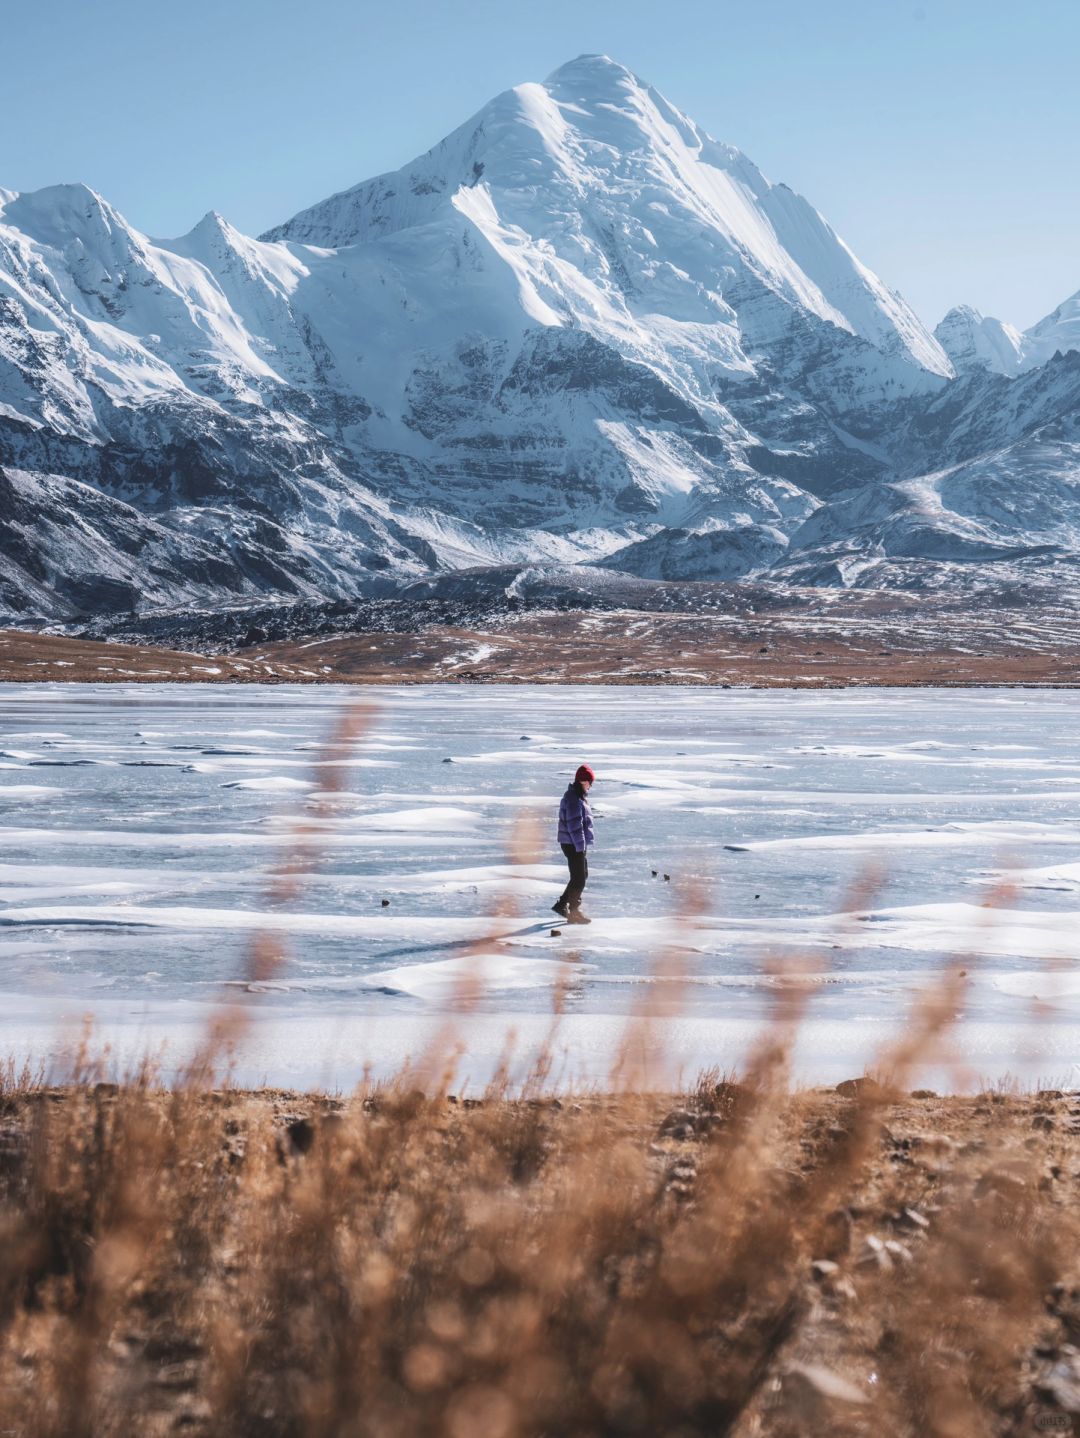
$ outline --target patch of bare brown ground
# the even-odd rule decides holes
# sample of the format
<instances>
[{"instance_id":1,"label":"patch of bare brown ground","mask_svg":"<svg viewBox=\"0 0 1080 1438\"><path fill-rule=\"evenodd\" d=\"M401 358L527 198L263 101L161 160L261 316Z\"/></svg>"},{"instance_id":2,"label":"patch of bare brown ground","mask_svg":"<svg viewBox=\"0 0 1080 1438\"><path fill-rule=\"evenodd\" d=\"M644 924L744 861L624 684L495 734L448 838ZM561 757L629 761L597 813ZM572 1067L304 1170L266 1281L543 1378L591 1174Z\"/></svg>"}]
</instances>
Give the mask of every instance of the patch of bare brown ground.
<instances>
[{"instance_id":1,"label":"patch of bare brown ground","mask_svg":"<svg viewBox=\"0 0 1080 1438\"><path fill-rule=\"evenodd\" d=\"M92 641L14 630L0 630L0 681L125 683L136 682L308 682L315 676L307 672L296 672L288 665L278 667L243 656L207 656L151 646Z\"/></svg>"},{"instance_id":2,"label":"patch of bare brown ground","mask_svg":"<svg viewBox=\"0 0 1080 1438\"><path fill-rule=\"evenodd\" d=\"M782 614L755 617L645 614L630 612L551 612L508 615L480 630L431 627L416 633L369 633L274 643L210 657L145 646L106 643L0 630L0 681L161 682L429 683L433 682L724 685L779 687L1030 685L1080 685L1080 649L1069 632L1017 624L1008 630L984 618L951 615L939 622L914 616L843 618Z\"/></svg>"}]
</instances>

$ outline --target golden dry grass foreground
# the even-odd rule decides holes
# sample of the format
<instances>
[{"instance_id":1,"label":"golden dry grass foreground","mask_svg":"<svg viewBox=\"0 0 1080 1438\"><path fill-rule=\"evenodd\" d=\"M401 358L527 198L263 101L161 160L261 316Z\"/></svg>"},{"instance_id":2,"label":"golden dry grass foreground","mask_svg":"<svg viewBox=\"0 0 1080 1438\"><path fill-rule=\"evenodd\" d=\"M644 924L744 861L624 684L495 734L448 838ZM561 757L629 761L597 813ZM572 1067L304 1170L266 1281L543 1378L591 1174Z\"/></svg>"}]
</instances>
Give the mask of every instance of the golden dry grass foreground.
<instances>
[{"instance_id":1,"label":"golden dry grass foreground","mask_svg":"<svg viewBox=\"0 0 1080 1438\"><path fill-rule=\"evenodd\" d=\"M946 1100L864 1084L791 1096L772 1086L765 1066L745 1085L706 1076L688 1095L508 1095L497 1086L477 1099L400 1082L337 1099L280 1092L84 1083L56 1090L8 1078L0 1127L0 1382L3 1431L21 1438L172 1434L491 1438L737 1435L938 1435L942 1438L1074 1431L1080 1406L1080 1099L1062 1091Z\"/></svg>"}]
</instances>

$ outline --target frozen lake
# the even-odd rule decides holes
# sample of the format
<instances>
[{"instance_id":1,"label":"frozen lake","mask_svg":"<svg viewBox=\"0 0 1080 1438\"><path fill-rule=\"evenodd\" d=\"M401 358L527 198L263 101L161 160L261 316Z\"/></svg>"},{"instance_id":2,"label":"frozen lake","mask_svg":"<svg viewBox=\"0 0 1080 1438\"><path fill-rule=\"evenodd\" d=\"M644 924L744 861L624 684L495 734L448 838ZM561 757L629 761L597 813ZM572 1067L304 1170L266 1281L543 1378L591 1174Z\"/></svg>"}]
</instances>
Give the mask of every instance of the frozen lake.
<instances>
[{"instance_id":1,"label":"frozen lake","mask_svg":"<svg viewBox=\"0 0 1080 1438\"><path fill-rule=\"evenodd\" d=\"M647 1051L664 1070L736 1063L799 964L811 996L795 1066L803 1079L847 1077L903 1028L910 1006L958 954L970 976L954 1042L971 1075L1069 1079L1080 1054L1080 750L1074 694L1057 691L759 691L648 688L460 687L382 688L0 685L0 1043L9 1052L56 1053L86 1013L120 1061L164 1041L179 1056L223 997L249 1006L256 1019L236 1060L239 1077L348 1086L368 1063L381 1070L420 1052L451 1010L471 1077L481 1082L513 1030L522 1055L548 1030L556 993L565 1009L557 1043L565 1076L602 1078L633 1014L648 1004L656 1016ZM554 838L554 811L570 774L585 759L600 775L592 796L598 838L585 904L594 924L552 936L550 907L566 876ZM265 982L250 982L252 942L261 932L280 944L284 962ZM374 709L364 735L344 753L329 743L358 702ZM287 894L269 876L289 855L296 870Z\"/></svg>"}]
</instances>

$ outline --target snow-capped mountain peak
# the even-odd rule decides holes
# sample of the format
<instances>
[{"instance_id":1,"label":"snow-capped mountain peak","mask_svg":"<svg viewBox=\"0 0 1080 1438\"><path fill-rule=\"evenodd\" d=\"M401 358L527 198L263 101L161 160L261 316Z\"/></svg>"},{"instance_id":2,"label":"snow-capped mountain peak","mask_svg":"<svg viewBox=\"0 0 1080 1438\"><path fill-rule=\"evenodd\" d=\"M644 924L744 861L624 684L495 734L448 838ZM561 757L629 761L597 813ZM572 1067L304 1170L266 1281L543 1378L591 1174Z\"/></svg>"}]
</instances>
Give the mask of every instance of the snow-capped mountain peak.
<instances>
[{"instance_id":1,"label":"snow-capped mountain peak","mask_svg":"<svg viewBox=\"0 0 1080 1438\"><path fill-rule=\"evenodd\" d=\"M194 247L200 243L219 243L223 241L227 244L231 244L234 238L240 234L218 211L212 209L208 211L188 233L178 241L164 243L174 249L177 243L187 242Z\"/></svg>"},{"instance_id":2,"label":"snow-capped mountain peak","mask_svg":"<svg viewBox=\"0 0 1080 1438\"><path fill-rule=\"evenodd\" d=\"M60 244L68 242L72 237L126 230L126 224L109 203L99 194L83 182L53 184L31 192L3 191L3 221L47 242L50 238Z\"/></svg>"},{"instance_id":3,"label":"snow-capped mountain peak","mask_svg":"<svg viewBox=\"0 0 1080 1438\"><path fill-rule=\"evenodd\" d=\"M1080 335L1080 296L1023 336L970 310L955 311L932 337L905 303L862 264L807 200L768 178L738 149L715 140L646 82L608 56L587 55L504 92L412 164L339 192L255 240L212 209L182 238L151 240L87 186L64 185L22 195L0 190L0 493L10 512L0 512L0 605L56 614L99 605L229 602L260 594L350 595L390 577L505 563L603 564L642 574L725 579L766 571L846 583L874 567L831 548L857 530L860 546L907 558L910 551L998 555L1012 552L1002 518L990 545L941 515L946 501L975 515L986 450L1005 477L1013 443L1027 443L1021 470L1038 474L1074 437L1077 356L1027 372ZM953 465L938 511L926 512L917 476ZM1019 514L1004 477L997 479L994 506ZM1025 530L1059 540L1039 516Z\"/></svg>"},{"instance_id":4,"label":"snow-capped mountain peak","mask_svg":"<svg viewBox=\"0 0 1080 1438\"><path fill-rule=\"evenodd\" d=\"M1021 370L1024 358L1024 335L1013 326L991 317L984 317L979 311L968 305L959 305L950 310L935 329L935 336L950 357L958 374L966 374L981 370L1007 375L1015 375Z\"/></svg>"},{"instance_id":5,"label":"snow-capped mountain peak","mask_svg":"<svg viewBox=\"0 0 1080 1438\"><path fill-rule=\"evenodd\" d=\"M19 237L37 250L61 254L75 271L93 282L98 275L110 276L114 272L123 273L125 266L140 259L145 249L144 240L104 198L84 183L52 185L32 192L13 193L0 207L0 228Z\"/></svg>"},{"instance_id":6,"label":"snow-capped mountain peak","mask_svg":"<svg viewBox=\"0 0 1080 1438\"><path fill-rule=\"evenodd\" d=\"M911 310L858 261L812 206L785 186L773 184L736 148L716 142L646 82L609 57L586 55L558 68L543 84L523 84L498 96L443 142L400 171L358 185L304 211L264 236L335 248L447 221L451 208L463 214L513 266L552 317L583 326L606 339L604 310L616 325L644 312L678 323L729 324L741 298L764 287L782 304L849 332L912 367L908 383L924 387L917 375L951 376L951 362ZM739 359L726 368L746 369Z\"/></svg>"},{"instance_id":7,"label":"snow-capped mountain peak","mask_svg":"<svg viewBox=\"0 0 1080 1438\"><path fill-rule=\"evenodd\" d=\"M1011 377L1044 365L1056 354L1080 350L1080 293L1076 293L1058 306L1052 313L1022 333L1011 325L991 317L985 317L972 307L963 304L950 310L936 328L935 335L952 360L958 373L965 374L983 371Z\"/></svg>"}]
</instances>

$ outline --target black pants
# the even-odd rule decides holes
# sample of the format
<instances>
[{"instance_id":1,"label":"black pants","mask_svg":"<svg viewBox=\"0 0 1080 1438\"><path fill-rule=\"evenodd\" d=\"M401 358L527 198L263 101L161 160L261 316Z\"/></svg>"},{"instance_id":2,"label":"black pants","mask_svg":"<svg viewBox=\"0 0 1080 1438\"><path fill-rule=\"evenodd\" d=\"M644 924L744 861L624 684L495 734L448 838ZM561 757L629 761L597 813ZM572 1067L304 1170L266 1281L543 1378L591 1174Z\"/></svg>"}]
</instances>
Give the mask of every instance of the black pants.
<instances>
[{"instance_id":1,"label":"black pants","mask_svg":"<svg viewBox=\"0 0 1080 1438\"><path fill-rule=\"evenodd\" d=\"M571 844L563 843L561 847L569 866L569 881L559 902L564 903L571 909L580 908L581 896L586 884L588 876L587 856L584 851L578 852Z\"/></svg>"}]
</instances>

